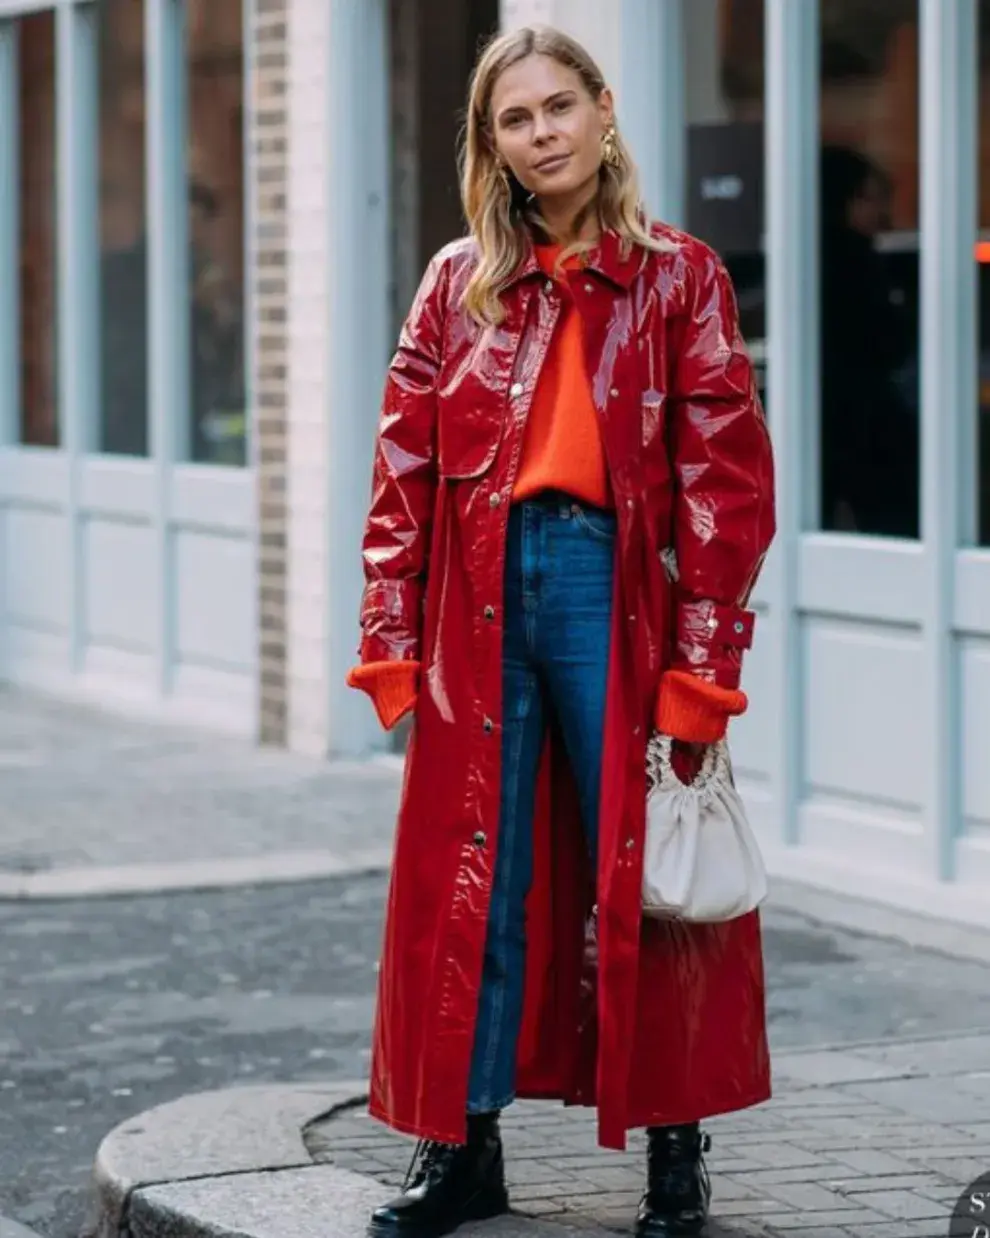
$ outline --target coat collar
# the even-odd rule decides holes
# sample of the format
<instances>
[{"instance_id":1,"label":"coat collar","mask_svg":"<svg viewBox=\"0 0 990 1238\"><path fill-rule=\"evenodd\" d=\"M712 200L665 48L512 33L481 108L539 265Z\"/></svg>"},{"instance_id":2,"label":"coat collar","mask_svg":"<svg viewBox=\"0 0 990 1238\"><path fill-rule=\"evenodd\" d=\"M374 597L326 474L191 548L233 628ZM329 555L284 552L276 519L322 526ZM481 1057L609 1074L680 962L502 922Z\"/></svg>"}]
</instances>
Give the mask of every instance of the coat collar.
<instances>
[{"instance_id":1,"label":"coat collar","mask_svg":"<svg viewBox=\"0 0 990 1238\"><path fill-rule=\"evenodd\" d=\"M597 246L586 256L585 269L593 271L621 289L628 290L642 263L642 255L635 246L630 247L628 254L623 254L623 241L613 229L604 231ZM543 276L531 238L526 234L526 251L522 261L506 284L507 288L521 281L534 276Z\"/></svg>"}]
</instances>

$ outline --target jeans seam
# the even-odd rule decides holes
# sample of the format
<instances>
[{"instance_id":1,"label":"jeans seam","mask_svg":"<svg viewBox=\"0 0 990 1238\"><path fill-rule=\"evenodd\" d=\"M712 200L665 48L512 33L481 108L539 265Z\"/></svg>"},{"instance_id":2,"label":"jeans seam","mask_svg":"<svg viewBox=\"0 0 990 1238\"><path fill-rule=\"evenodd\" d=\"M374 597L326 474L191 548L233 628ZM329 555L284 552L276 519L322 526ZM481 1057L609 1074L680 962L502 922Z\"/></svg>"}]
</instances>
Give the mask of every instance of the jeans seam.
<instances>
[{"instance_id":1,"label":"jeans seam","mask_svg":"<svg viewBox=\"0 0 990 1238\"><path fill-rule=\"evenodd\" d=\"M607 532L598 529L591 523L581 506L575 505L572 517L578 525L592 537L603 544L614 545L616 535L614 530Z\"/></svg>"},{"instance_id":2,"label":"jeans seam","mask_svg":"<svg viewBox=\"0 0 990 1238\"><path fill-rule=\"evenodd\" d=\"M482 1112L493 1106L489 1100L493 1072L497 1060L504 1009L507 980L503 974L491 994L492 1008L488 1040L483 1057L481 1074L482 1098L475 1103ZM499 837L499 855L508 855L503 872L501 897L496 908L496 923L499 939L504 935L511 899L509 895L514 854L513 847L503 850L503 843L510 840ZM518 800L518 787L525 733L522 726L519 731L518 748L512 755L512 801ZM531 676L523 698L522 721L528 716L534 682ZM518 827L518 813L513 811L510 818L512 822L512 844Z\"/></svg>"}]
</instances>

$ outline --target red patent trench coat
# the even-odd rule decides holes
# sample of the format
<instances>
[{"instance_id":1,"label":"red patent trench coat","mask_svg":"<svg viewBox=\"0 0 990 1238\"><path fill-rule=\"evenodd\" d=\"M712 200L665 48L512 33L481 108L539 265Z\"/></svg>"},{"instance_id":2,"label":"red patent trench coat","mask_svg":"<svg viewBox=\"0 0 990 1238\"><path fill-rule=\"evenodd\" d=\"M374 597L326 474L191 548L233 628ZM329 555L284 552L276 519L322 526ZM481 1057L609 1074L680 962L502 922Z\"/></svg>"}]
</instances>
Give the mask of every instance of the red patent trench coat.
<instances>
[{"instance_id":1,"label":"red patent trench coat","mask_svg":"<svg viewBox=\"0 0 990 1238\"><path fill-rule=\"evenodd\" d=\"M644 757L660 675L673 665L734 688L753 616L742 610L774 532L771 450L727 275L712 251L690 236L656 225L670 252L628 251L608 232L573 287L583 317L586 354L618 517L614 608L604 742L597 891L586 866L572 785L558 745L548 742L535 836L535 877L528 904L525 1012L518 1056L518 1094L597 1106L600 1144L622 1149L628 1128L689 1121L761 1102L770 1094L761 939L757 913L720 927L643 922L639 905L646 791ZM500 801L501 615L506 528L526 416L559 312L561 295L530 253L505 291L503 323L479 328L460 306L476 252L471 241L459 241L437 255L424 277L387 378L365 539L362 661L420 659L422 667L396 837L374 1034L370 1110L398 1131L446 1142L463 1141L469 1068L498 835ZM671 551L676 554L677 584L670 583Z\"/></svg>"}]
</instances>

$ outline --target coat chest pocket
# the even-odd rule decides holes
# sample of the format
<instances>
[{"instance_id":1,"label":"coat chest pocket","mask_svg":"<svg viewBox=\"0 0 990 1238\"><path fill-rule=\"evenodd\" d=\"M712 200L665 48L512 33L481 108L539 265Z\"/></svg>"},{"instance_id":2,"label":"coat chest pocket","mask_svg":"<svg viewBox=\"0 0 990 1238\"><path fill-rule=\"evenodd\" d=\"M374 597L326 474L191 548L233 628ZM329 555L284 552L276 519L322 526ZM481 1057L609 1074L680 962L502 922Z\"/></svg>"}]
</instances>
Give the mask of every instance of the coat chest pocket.
<instances>
[{"instance_id":1,"label":"coat chest pocket","mask_svg":"<svg viewBox=\"0 0 990 1238\"><path fill-rule=\"evenodd\" d=\"M440 476L452 480L476 478L485 474L494 463L504 432L504 417L501 409L463 402L456 400L441 403L438 413L438 464Z\"/></svg>"}]
</instances>

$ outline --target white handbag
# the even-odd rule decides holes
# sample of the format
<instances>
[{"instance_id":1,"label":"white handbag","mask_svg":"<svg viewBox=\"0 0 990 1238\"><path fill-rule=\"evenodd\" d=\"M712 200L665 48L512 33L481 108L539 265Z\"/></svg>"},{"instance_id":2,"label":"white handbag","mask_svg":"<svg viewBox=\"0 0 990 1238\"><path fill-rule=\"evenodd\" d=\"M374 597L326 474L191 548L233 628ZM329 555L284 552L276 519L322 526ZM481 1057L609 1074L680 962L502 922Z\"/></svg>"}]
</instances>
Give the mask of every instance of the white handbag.
<instances>
[{"instance_id":1,"label":"white handbag","mask_svg":"<svg viewBox=\"0 0 990 1238\"><path fill-rule=\"evenodd\" d=\"M648 917L680 919L697 922L724 922L753 911L767 896L767 877L762 855L734 783L727 743L723 740L706 748L700 771L691 784L684 784L671 765L672 739L655 732L647 748L648 787L642 885L643 914Z\"/></svg>"}]
</instances>

